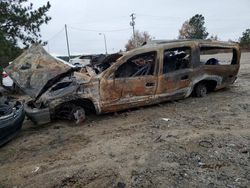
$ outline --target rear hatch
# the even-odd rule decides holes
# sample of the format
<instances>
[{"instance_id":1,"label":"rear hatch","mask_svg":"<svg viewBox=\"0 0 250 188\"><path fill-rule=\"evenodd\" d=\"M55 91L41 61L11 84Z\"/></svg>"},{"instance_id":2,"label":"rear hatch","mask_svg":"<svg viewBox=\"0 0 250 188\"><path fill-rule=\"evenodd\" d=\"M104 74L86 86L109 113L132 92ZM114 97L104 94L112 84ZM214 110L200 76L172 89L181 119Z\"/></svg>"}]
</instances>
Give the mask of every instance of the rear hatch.
<instances>
[{"instance_id":1,"label":"rear hatch","mask_svg":"<svg viewBox=\"0 0 250 188\"><path fill-rule=\"evenodd\" d=\"M26 94L35 99L36 99L50 87L55 83L59 81L66 76L70 75L75 69L57 59L52 56L46 52L42 46L37 44L31 46L28 50L25 51L17 58L7 67L4 69L7 73L13 80Z\"/></svg>"}]
</instances>

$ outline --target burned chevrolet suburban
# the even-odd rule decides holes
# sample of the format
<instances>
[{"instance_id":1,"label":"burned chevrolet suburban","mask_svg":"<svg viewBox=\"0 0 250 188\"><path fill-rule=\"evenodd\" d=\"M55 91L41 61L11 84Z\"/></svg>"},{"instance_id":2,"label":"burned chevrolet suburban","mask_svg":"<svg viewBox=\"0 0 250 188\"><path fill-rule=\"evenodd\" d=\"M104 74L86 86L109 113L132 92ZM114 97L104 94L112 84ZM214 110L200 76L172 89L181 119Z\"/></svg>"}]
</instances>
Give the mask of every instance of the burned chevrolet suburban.
<instances>
[{"instance_id":1,"label":"burned chevrolet suburban","mask_svg":"<svg viewBox=\"0 0 250 188\"><path fill-rule=\"evenodd\" d=\"M204 97L209 92L223 88L231 84L236 80L240 61L240 52L238 44L234 43L223 42L204 40L178 40L174 41L155 41L151 43L127 52L108 55L99 63L94 63L82 68L75 68L63 63L49 55L40 45L34 45L20 56L10 65L6 69L6 71L20 88L33 99L27 102L25 106L26 115L34 122L38 124L42 124L47 123L56 118L63 118L73 120L80 122L85 119L85 113L92 109L98 114L112 112L142 106L154 104L170 100L175 100L188 97L193 94L199 97Z\"/></svg>"}]
</instances>

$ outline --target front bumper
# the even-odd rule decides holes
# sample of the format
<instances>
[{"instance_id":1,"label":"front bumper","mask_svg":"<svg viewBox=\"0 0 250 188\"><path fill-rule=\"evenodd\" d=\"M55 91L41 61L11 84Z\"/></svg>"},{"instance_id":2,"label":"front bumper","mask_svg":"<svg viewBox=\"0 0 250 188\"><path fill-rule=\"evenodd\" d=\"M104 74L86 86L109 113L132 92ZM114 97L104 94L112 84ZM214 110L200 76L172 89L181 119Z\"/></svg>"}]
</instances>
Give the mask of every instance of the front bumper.
<instances>
[{"instance_id":1,"label":"front bumper","mask_svg":"<svg viewBox=\"0 0 250 188\"><path fill-rule=\"evenodd\" d=\"M48 107L46 108L33 108L28 105L28 103L25 103L24 107L26 115L31 121L38 125L45 124L51 122L50 113L50 111Z\"/></svg>"}]
</instances>

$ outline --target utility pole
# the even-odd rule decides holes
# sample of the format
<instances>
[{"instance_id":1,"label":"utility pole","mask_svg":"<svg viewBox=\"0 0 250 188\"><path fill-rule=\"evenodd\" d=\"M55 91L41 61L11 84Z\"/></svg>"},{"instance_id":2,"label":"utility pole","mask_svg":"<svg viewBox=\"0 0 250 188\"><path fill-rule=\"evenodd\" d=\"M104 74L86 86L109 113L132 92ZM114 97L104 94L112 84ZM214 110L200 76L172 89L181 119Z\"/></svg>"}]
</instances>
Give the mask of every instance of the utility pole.
<instances>
[{"instance_id":1,"label":"utility pole","mask_svg":"<svg viewBox=\"0 0 250 188\"><path fill-rule=\"evenodd\" d=\"M105 50L106 56L108 54L107 50L107 46L106 35L103 33L99 33L99 35L103 35L104 36Z\"/></svg>"},{"instance_id":2,"label":"utility pole","mask_svg":"<svg viewBox=\"0 0 250 188\"><path fill-rule=\"evenodd\" d=\"M70 53L69 44L68 37L67 26L65 23L65 32L66 36L67 48L69 60L70 60Z\"/></svg>"},{"instance_id":3,"label":"utility pole","mask_svg":"<svg viewBox=\"0 0 250 188\"><path fill-rule=\"evenodd\" d=\"M47 46L49 54L50 52L49 41L48 43L47 41Z\"/></svg>"},{"instance_id":4,"label":"utility pole","mask_svg":"<svg viewBox=\"0 0 250 188\"><path fill-rule=\"evenodd\" d=\"M136 18L134 13L133 13L130 15L131 19L130 26L132 26L133 30L133 36L135 40L135 27L134 29L135 24L135 20Z\"/></svg>"},{"instance_id":5,"label":"utility pole","mask_svg":"<svg viewBox=\"0 0 250 188\"><path fill-rule=\"evenodd\" d=\"M135 44L134 43L135 47L137 47L137 43L135 35L135 20L136 18L134 13L133 13L130 15L131 19L130 26L132 26L133 30L133 36Z\"/></svg>"}]
</instances>

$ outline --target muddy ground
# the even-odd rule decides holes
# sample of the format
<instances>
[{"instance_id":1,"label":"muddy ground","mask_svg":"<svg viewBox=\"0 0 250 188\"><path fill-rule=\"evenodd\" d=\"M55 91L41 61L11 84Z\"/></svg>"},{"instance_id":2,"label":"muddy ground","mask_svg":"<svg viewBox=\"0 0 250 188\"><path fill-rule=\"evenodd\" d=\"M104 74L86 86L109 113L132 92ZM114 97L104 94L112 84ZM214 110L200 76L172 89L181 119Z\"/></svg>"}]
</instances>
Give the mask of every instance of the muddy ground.
<instances>
[{"instance_id":1,"label":"muddy ground","mask_svg":"<svg viewBox=\"0 0 250 188\"><path fill-rule=\"evenodd\" d=\"M230 88L211 93L206 98L191 98L118 113L98 116L94 115L89 116L86 122L77 126L69 122L56 122L43 126L34 126L30 121L26 120L22 130L17 138L0 149L0 187L98 187L186 187L249 187L250 183L250 54L244 53L242 57L242 64L237 82Z\"/></svg>"}]
</instances>

